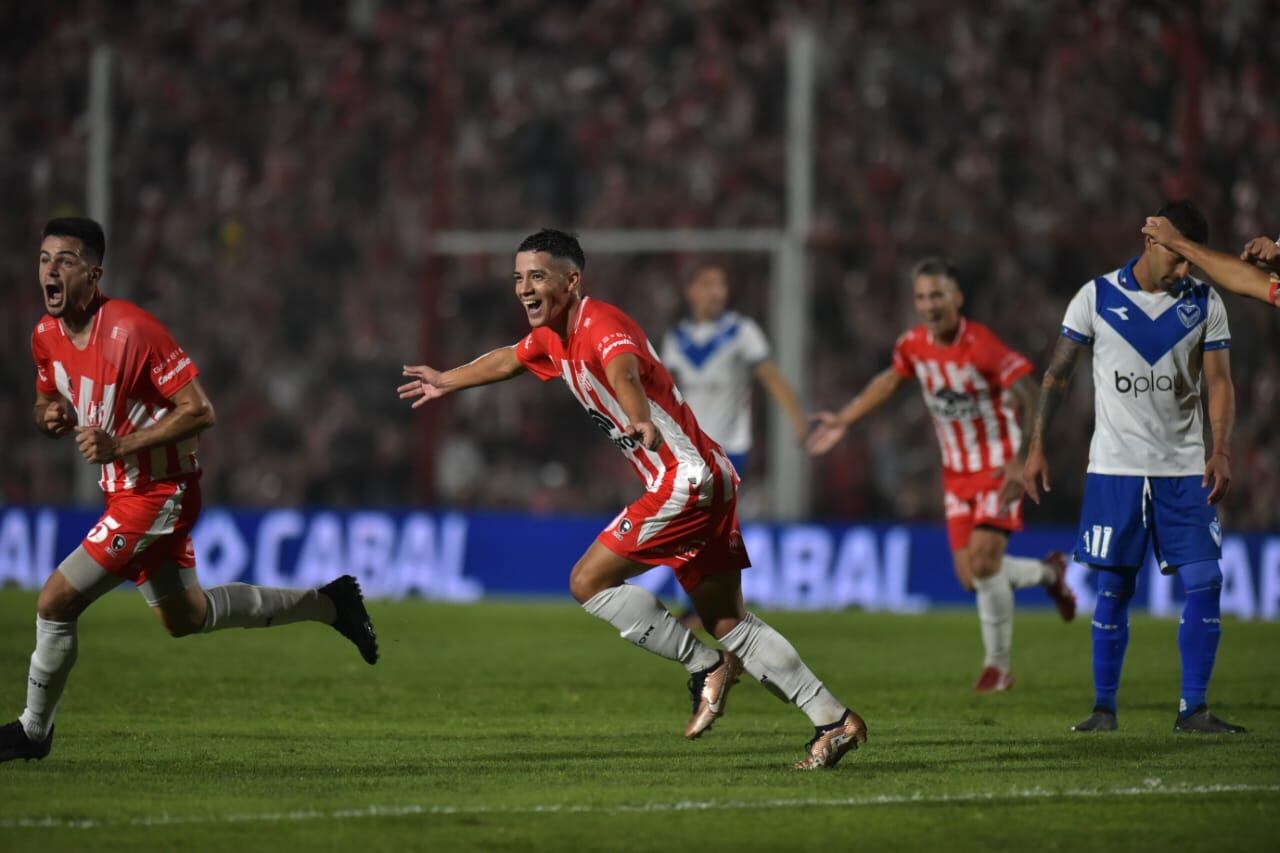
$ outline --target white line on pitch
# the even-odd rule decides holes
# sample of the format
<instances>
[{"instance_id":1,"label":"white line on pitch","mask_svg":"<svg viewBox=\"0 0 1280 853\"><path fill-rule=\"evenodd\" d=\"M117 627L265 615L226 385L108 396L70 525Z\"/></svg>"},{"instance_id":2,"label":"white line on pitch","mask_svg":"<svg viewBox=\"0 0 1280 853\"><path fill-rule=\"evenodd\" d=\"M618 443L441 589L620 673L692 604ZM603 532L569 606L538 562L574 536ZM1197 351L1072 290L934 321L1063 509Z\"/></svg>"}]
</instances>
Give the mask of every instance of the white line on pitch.
<instances>
[{"instance_id":1,"label":"white line on pitch","mask_svg":"<svg viewBox=\"0 0 1280 853\"><path fill-rule=\"evenodd\" d=\"M842 798L802 798L741 801L696 800L624 804L585 804L559 803L507 806L430 804L376 805L348 809L194 815L159 815L112 821L84 818L63 818L51 816L0 819L0 829L85 829L147 827L192 824L274 823L388 817L475 815L598 814L654 813L690 811L725 811L759 809L861 807L1034 800L1092 799L1112 797L1175 796L1248 793L1280 793L1280 785L1165 785L1153 778L1138 787L1055 790L1040 788L946 794L892 794Z\"/></svg>"}]
</instances>

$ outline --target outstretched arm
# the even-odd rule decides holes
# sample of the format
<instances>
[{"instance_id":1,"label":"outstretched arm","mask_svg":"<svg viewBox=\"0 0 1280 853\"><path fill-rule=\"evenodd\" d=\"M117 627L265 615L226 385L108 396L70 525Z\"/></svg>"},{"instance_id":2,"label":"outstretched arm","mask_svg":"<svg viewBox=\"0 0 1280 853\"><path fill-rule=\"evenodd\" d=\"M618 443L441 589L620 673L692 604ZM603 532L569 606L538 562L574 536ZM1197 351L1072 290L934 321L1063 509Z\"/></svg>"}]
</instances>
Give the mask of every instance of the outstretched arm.
<instances>
[{"instance_id":1,"label":"outstretched arm","mask_svg":"<svg viewBox=\"0 0 1280 853\"><path fill-rule=\"evenodd\" d=\"M442 372L425 365L405 366L402 374L413 379L397 388L400 399L413 400L412 408L417 408L429 401L458 390L507 380L521 374L525 369L516 356L514 345L494 350L465 365Z\"/></svg>"},{"instance_id":2,"label":"outstretched arm","mask_svg":"<svg viewBox=\"0 0 1280 853\"><path fill-rule=\"evenodd\" d=\"M661 434L652 421L649 403L640 378L640 363L636 356L629 352L624 352L610 360L605 367L606 376L623 410L630 422L625 427L624 432L627 437L639 442L647 449L656 450L663 441Z\"/></svg>"},{"instance_id":3,"label":"outstretched arm","mask_svg":"<svg viewBox=\"0 0 1280 853\"><path fill-rule=\"evenodd\" d=\"M1050 492L1051 488L1047 461L1044 454L1044 440L1049 426L1053 419L1068 388L1083 346L1063 335L1058 340L1043 379L1035 417L1030 433L1031 437L1023 470L1023 484L1028 496L1038 504L1040 500L1039 489L1042 485L1045 492Z\"/></svg>"},{"instance_id":4,"label":"outstretched arm","mask_svg":"<svg viewBox=\"0 0 1280 853\"><path fill-rule=\"evenodd\" d=\"M1213 485L1208 498L1208 504L1215 504L1225 497L1231 482L1229 455L1230 440L1234 425L1235 411L1234 387L1230 376L1229 349L1224 348L1204 353L1203 373L1208 396L1208 410L1213 443L1212 451L1206 462L1203 485Z\"/></svg>"},{"instance_id":5,"label":"outstretched arm","mask_svg":"<svg viewBox=\"0 0 1280 853\"><path fill-rule=\"evenodd\" d=\"M772 361L766 360L756 365L755 374L770 395L783 409L789 418L798 441L803 441L808 431L808 421L800 405L798 397L793 387Z\"/></svg>"},{"instance_id":6,"label":"outstretched arm","mask_svg":"<svg viewBox=\"0 0 1280 853\"><path fill-rule=\"evenodd\" d=\"M902 384L904 378L892 368L887 368L875 377L844 407L837 413L825 411L813 415L818 425L810 436L807 445L810 454L815 456L825 454L840 441L848 428L889 400Z\"/></svg>"},{"instance_id":7,"label":"outstretched arm","mask_svg":"<svg viewBox=\"0 0 1280 853\"><path fill-rule=\"evenodd\" d=\"M1274 304L1276 295L1270 274L1259 267L1185 238L1166 217L1149 217L1142 230L1144 234L1204 270L1207 275L1224 289L1234 293ZM1247 245L1242 256L1275 263L1275 252L1269 253L1263 243L1271 243L1267 238L1257 238Z\"/></svg>"}]
</instances>

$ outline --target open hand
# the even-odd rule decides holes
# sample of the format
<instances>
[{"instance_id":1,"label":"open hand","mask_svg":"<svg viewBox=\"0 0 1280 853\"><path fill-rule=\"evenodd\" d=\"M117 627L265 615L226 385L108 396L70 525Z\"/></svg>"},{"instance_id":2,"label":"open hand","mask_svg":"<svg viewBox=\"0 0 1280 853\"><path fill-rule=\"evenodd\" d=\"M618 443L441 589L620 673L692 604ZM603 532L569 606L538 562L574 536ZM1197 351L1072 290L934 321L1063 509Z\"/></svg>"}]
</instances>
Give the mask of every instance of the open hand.
<instances>
[{"instance_id":1,"label":"open hand","mask_svg":"<svg viewBox=\"0 0 1280 853\"><path fill-rule=\"evenodd\" d=\"M824 411L812 415L811 419L816 425L808 438L806 445L810 455L817 456L825 454L841 440L848 427L840 421L836 414L828 411Z\"/></svg>"},{"instance_id":2,"label":"open hand","mask_svg":"<svg viewBox=\"0 0 1280 853\"><path fill-rule=\"evenodd\" d=\"M1051 488L1048 463L1041 448L1037 445L1032 447L1022 470L1022 481L1026 493L1036 504L1040 504L1040 487L1046 493L1050 492Z\"/></svg>"},{"instance_id":3,"label":"open hand","mask_svg":"<svg viewBox=\"0 0 1280 853\"><path fill-rule=\"evenodd\" d=\"M417 408L429 401L440 397L448 393L441 383L443 373L425 365L413 366L405 365L402 374L413 379L397 388L401 400L414 400L410 408Z\"/></svg>"},{"instance_id":4,"label":"open hand","mask_svg":"<svg viewBox=\"0 0 1280 853\"><path fill-rule=\"evenodd\" d=\"M1212 484L1212 488L1207 498L1207 503L1211 505L1218 503L1223 499L1229 490L1231 479L1229 460L1225 453L1215 452L1209 458L1206 463L1202 486L1208 486Z\"/></svg>"},{"instance_id":5,"label":"open hand","mask_svg":"<svg viewBox=\"0 0 1280 853\"><path fill-rule=\"evenodd\" d=\"M1142 233L1158 243L1167 247L1174 241L1182 236L1175 226L1164 216L1154 217L1146 218Z\"/></svg>"},{"instance_id":6,"label":"open hand","mask_svg":"<svg viewBox=\"0 0 1280 853\"><path fill-rule=\"evenodd\" d=\"M77 426L75 430L77 447L86 461L92 464L105 464L117 460L119 455L117 439L99 427Z\"/></svg>"}]
</instances>

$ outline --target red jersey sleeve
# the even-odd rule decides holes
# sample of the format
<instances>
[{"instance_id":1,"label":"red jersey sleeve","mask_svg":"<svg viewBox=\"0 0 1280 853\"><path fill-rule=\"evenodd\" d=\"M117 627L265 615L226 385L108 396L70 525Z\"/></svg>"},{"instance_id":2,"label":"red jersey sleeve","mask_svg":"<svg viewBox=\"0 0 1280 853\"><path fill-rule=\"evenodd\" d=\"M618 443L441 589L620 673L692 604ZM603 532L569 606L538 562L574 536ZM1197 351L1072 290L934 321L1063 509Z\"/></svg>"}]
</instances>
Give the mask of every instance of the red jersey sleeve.
<instances>
[{"instance_id":1,"label":"red jersey sleeve","mask_svg":"<svg viewBox=\"0 0 1280 853\"><path fill-rule=\"evenodd\" d=\"M900 336L895 344L892 355L892 367L897 374L904 378L912 378L914 374L913 361L909 351L909 333Z\"/></svg>"},{"instance_id":2,"label":"red jersey sleeve","mask_svg":"<svg viewBox=\"0 0 1280 853\"><path fill-rule=\"evenodd\" d=\"M149 316L139 318L132 326L132 337L151 383L162 396L170 398L179 390L197 377L198 371L193 361L176 342L166 328L156 319Z\"/></svg>"},{"instance_id":3,"label":"red jersey sleeve","mask_svg":"<svg viewBox=\"0 0 1280 853\"><path fill-rule=\"evenodd\" d=\"M547 352L535 330L533 330L519 343L515 347L515 353L518 360L526 369L544 382L559 377L560 373Z\"/></svg>"},{"instance_id":4,"label":"red jersey sleeve","mask_svg":"<svg viewBox=\"0 0 1280 853\"><path fill-rule=\"evenodd\" d=\"M988 381L1002 388L1008 388L1021 378L1033 372L1033 365L1024 355L1010 348L991 331L985 329L978 339L979 345L976 350L976 359L979 370L987 377Z\"/></svg>"},{"instance_id":5,"label":"red jersey sleeve","mask_svg":"<svg viewBox=\"0 0 1280 853\"><path fill-rule=\"evenodd\" d=\"M40 341L38 332L33 332L31 340L31 349L36 371L36 391L49 397L59 394L54 379L51 362Z\"/></svg>"}]
</instances>

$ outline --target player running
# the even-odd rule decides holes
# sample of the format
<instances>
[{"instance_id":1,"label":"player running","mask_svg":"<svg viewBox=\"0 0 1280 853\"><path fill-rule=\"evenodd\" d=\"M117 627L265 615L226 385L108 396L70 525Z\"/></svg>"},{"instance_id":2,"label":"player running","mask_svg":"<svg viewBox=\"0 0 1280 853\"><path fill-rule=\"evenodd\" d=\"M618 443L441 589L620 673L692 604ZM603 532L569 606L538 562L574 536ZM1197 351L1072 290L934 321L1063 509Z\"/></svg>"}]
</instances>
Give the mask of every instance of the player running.
<instances>
[{"instance_id":1,"label":"player running","mask_svg":"<svg viewBox=\"0 0 1280 853\"><path fill-rule=\"evenodd\" d=\"M1280 307L1280 249L1276 243L1265 237L1253 238L1245 247L1239 259L1189 240L1165 217L1149 217L1142 230L1143 234L1202 269L1218 285L1231 292ZM1255 263L1267 266L1266 271Z\"/></svg>"},{"instance_id":2,"label":"player running","mask_svg":"<svg viewBox=\"0 0 1280 853\"><path fill-rule=\"evenodd\" d=\"M377 643L355 579L346 575L316 590L275 589L234 583L203 590L198 582L190 533L201 508L196 437L215 423L214 409L200 384L194 363L157 319L132 303L107 297L99 290L106 240L99 224L86 218L61 218L45 225L39 258L39 278L47 311L31 336L36 372L35 422L51 438L72 434L85 461L101 466L100 485L106 497L106 511L82 542L52 573L38 597L35 650L31 657L26 706L18 721L0 727L0 761L44 758L50 752L58 703L77 656L77 619L95 600L125 580L133 581L172 637L236 627L253 628L310 620L329 624L353 642L368 663L377 661Z\"/></svg>"},{"instance_id":3,"label":"player running","mask_svg":"<svg viewBox=\"0 0 1280 853\"><path fill-rule=\"evenodd\" d=\"M576 237L547 229L525 238L515 254L514 286L532 330L519 344L495 350L445 373L426 366L404 367L411 381L399 387L399 396L417 407L454 391L510 379L528 370L544 381L559 377L633 467L647 489L603 530L570 572L570 592L586 611L612 625L632 644L685 666L694 710L683 734L691 740L702 735L724 711L727 694L744 668L779 697L800 707L816 727L798 770L834 766L844 754L867 740L867 726L817 679L785 638L744 607L739 572L750 565L735 515L738 478L720 446L704 434L642 330L619 308L582 295L585 257ZM671 565L707 628L726 649L717 653L680 624L657 598L640 586L624 582L656 565Z\"/></svg>"},{"instance_id":4,"label":"player running","mask_svg":"<svg viewBox=\"0 0 1280 853\"><path fill-rule=\"evenodd\" d=\"M1181 694L1174 732L1235 733L1246 731L1213 716L1205 700L1220 637L1221 530L1214 507L1226 494L1231 480L1228 449L1234 420L1234 394L1229 365L1230 332L1222 300L1210 286L1188 275L1190 260L1147 235L1142 254L1120 268L1086 283L1071 301L1044 381L1023 478L1029 496L1039 502L1038 488L1051 488L1044 442L1083 348L1092 347L1095 417L1075 558L1096 571L1098 591L1092 624L1094 711L1073 732L1111 731L1117 728L1117 691L1128 638L1128 608L1150 543L1163 573L1180 575L1187 595L1177 637L1182 663ZM1167 204L1157 212L1194 243L1204 243L1209 233L1204 217L1192 203L1181 201ZM1213 450L1206 460L1201 411L1201 373L1206 383Z\"/></svg>"},{"instance_id":5,"label":"player running","mask_svg":"<svg viewBox=\"0 0 1280 853\"><path fill-rule=\"evenodd\" d=\"M696 270L684 289L691 315L665 335L660 355L705 433L722 447L740 475L745 473L752 442L751 391L753 379L758 379L787 415L798 442L804 440L809 426L795 391L771 359L769 343L757 322L727 309L729 290L725 269L718 265L704 265Z\"/></svg>"},{"instance_id":6,"label":"player running","mask_svg":"<svg viewBox=\"0 0 1280 853\"><path fill-rule=\"evenodd\" d=\"M1014 589L1043 585L1065 622L1073 620L1076 608L1075 596L1065 584L1066 556L1056 551L1043 560L1005 555L1009 535L1022 529L1022 459L1024 436L1015 409L1029 420L1035 396L1031 363L984 326L962 316L963 297L954 263L942 258L927 258L916 264L912 272L914 303L923 323L902 335L895 345L891 365L874 379L838 413L822 412L815 416L818 424L807 445L812 455L825 454L840 441L848 428L887 402L907 378L916 376L932 417L943 457L944 505L954 569L963 588L975 592L985 654L983 668L973 688L979 692L1000 692L1012 688L1011 654Z\"/></svg>"}]
</instances>

